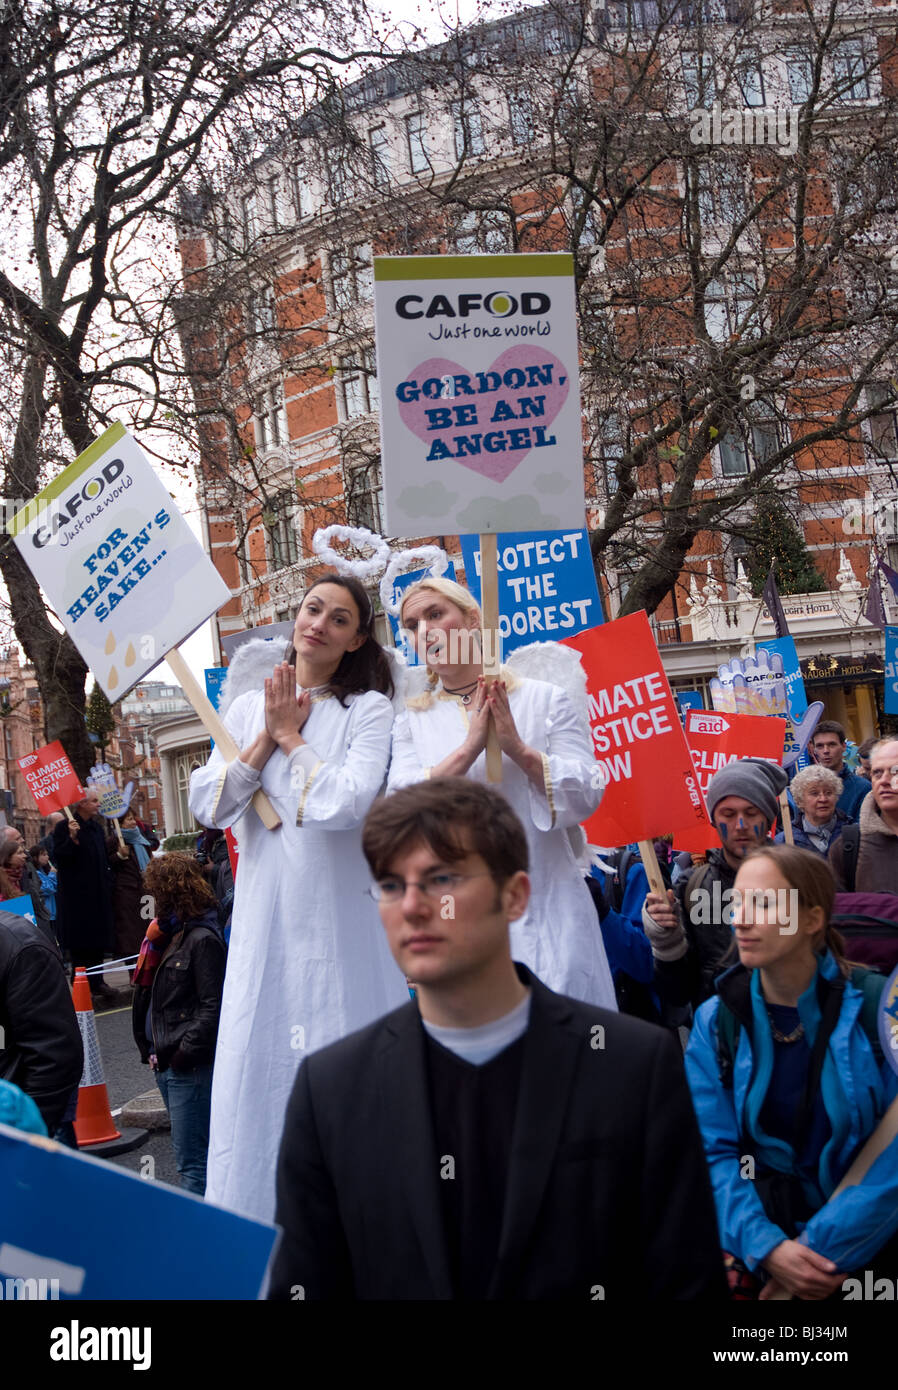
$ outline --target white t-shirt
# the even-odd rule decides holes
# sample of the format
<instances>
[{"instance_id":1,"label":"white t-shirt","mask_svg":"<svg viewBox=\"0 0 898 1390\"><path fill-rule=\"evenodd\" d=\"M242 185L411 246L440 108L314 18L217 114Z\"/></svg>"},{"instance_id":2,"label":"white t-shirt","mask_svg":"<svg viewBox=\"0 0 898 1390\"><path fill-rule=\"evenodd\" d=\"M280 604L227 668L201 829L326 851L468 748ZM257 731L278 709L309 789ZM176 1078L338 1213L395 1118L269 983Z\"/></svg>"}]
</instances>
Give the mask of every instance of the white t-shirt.
<instances>
[{"instance_id":1,"label":"white t-shirt","mask_svg":"<svg viewBox=\"0 0 898 1390\"><path fill-rule=\"evenodd\" d=\"M486 1024L471 1028L462 1028L439 1026L422 1019L422 1024L429 1035L439 1044L475 1066L483 1065L508 1047L526 1032L529 1022L531 992L528 988L526 996L511 1012Z\"/></svg>"}]
</instances>

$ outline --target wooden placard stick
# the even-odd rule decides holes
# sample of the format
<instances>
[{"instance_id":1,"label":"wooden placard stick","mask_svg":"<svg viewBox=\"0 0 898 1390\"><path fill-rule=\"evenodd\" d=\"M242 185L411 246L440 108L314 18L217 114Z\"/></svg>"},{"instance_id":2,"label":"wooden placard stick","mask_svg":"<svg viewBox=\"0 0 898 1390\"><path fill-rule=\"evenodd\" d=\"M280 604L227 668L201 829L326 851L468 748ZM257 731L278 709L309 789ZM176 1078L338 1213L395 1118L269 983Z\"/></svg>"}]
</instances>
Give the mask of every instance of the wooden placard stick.
<instances>
[{"instance_id":1,"label":"wooden placard stick","mask_svg":"<svg viewBox=\"0 0 898 1390\"><path fill-rule=\"evenodd\" d=\"M112 817L120 849L126 849L122 834L120 821L119 817Z\"/></svg>"},{"instance_id":2,"label":"wooden placard stick","mask_svg":"<svg viewBox=\"0 0 898 1390\"><path fill-rule=\"evenodd\" d=\"M174 648L166 654L165 658L181 685L202 723L216 743L227 763L234 761L240 756L240 750L193 674L178 648ZM282 822L266 794L260 789L255 792L251 803L267 829L276 829Z\"/></svg>"},{"instance_id":3,"label":"wooden placard stick","mask_svg":"<svg viewBox=\"0 0 898 1390\"><path fill-rule=\"evenodd\" d=\"M66 818L70 821L74 821L75 819L74 815L68 805L63 808Z\"/></svg>"},{"instance_id":4,"label":"wooden placard stick","mask_svg":"<svg viewBox=\"0 0 898 1390\"><path fill-rule=\"evenodd\" d=\"M876 1128L871 1134L843 1177L828 1199L828 1203L832 1201L847 1188L858 1185L875 1162L898 1135L898 1097L896 1097L886 1110ZM768 1301L788 1301L794 1297L783 1286L776 1282L771 1292L766 1296Z\"/></svg>"},{"instance_id":5,"label":"wooden placard stick","mask_svg":"<svg viewBox=\"0 0 898 1390\"><path fill-rule=\"evenodd\" d=\"M497 560L497 534L484 532L480 537L481 571L481 591L484 641L483 652L484 675L488 686L500 675L499 645L500 641L499 626L498 579ZM486 752L486 769L488 782L497 783L502 782L501 750L492 720L490 720L487 737Z\"/></svg>"},{"instance_id":6,"label":"wooden placard stick","mask_svg":"<svg viewBox=\"0 0 898 1390\"><path fill-rule=\"evenodd\" d=\"M779 803L781 810L784 831L785 843L790 845L794 845L794 840L790 810L787 795L787 790L785 789L779 795Z\"/></svg>"},{"instance_id":7,"label":"wooden placard stick","mask_svg":"<svg viewBox=\"0 0 898 1390\"><path fill-rule=\"evenodd\" d=\"M667 888L661 874L653 840L641 840L637 842L642 862L648 879L651 892L658 895L667 903Z\"/></svg>"}]
</instances>

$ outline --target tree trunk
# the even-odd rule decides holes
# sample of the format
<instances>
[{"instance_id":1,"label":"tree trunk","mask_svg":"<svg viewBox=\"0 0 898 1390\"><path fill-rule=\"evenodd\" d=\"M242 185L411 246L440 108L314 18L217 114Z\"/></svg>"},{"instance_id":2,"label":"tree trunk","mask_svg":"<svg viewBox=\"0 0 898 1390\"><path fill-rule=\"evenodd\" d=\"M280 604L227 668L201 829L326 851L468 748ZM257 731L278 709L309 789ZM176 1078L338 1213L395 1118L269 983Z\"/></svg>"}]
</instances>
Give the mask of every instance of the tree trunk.
<instances>
[{"instance_id":1,"label":"tree trunk","mask_svg":"<svg viewBox=\"0 0 898 1390\"><path fill-rule=\"evenodd\" d=\"M653 613L674 585L683 568L685 560L694 539L694 534L665 537L653 555L642 564L630 583L619 613L621 617L643 609L649 614Z\"/></svg>"},{"instance_id":2,"label":"tree trunk","mask_svg":"<svg viewBox=\"0 0 898 1390\"><path fill-rule=\"evenodd\" d=\"M7 537L0 549L0 569L8 591L16 635L28 659L34 666L44 705L45 725L49 742L59 738L79 777L84 779L94 761L94 754L85 723L85 684L88 668L67 634L59 632L50 624L38 585L13 541Z\"/></svg>"}]
</instances>

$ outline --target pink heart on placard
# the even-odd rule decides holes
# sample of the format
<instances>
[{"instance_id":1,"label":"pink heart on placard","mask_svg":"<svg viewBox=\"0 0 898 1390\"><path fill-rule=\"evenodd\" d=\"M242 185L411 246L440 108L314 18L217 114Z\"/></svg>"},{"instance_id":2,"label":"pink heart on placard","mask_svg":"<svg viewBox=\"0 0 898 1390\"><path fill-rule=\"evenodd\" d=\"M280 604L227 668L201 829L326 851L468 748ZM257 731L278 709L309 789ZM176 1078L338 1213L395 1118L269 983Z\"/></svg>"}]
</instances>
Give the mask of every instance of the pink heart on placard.
<instances>
[{"instance_id":1,"label":"pink heart on placard","mask_svg":"<svg viewBox=\"0 0 898 1390\"><path fill-rule=\"evenodd\" d=\"M554 440L549 427L566 401L570 384L565 365L551 353L532 345L515 345L500 355L489 369L475 373L445 358L430 358L410 372L403 386L407 392L417 389L417 400L399 400L399 414L407 428L430 446L429 458L456 462L493 481L502 483L534 447L545 447ZM470 419L472 405L476 412L476 421ZM527 433L510 436L511 430Z\"/></svg>"}]
</instances>

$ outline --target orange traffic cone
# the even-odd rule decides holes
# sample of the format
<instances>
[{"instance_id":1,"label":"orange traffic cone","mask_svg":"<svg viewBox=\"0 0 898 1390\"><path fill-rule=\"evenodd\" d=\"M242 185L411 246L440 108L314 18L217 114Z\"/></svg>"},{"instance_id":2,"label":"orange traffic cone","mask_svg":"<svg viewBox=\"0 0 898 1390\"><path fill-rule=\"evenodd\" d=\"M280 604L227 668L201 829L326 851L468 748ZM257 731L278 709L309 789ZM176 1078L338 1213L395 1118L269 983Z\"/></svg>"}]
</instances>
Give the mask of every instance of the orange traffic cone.
<instances>
[{"instance_id":1,"label":"orange traffic cone","mask_svg":"<svg viewBox=\"0 0 898 1390\"><path fill-rule=\"evenodd\" d=\"M74 1125L79 1147L88 1147L121 1138L111 1115L100 1053L89 982L84 967L77 967L72 990L73 1000L83 1044L84 1064L79 1090L76 1119Z\"/></svg>"}]
</instances>

